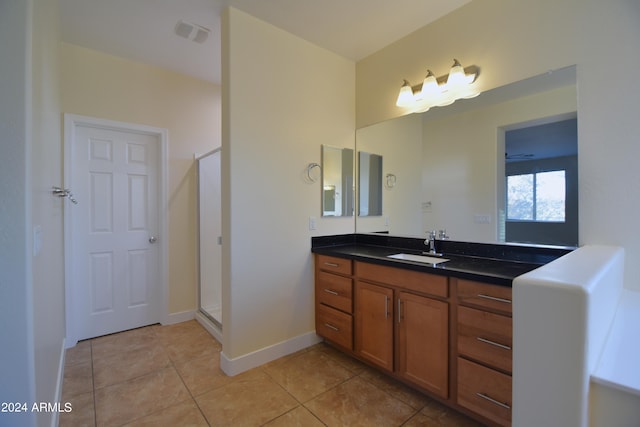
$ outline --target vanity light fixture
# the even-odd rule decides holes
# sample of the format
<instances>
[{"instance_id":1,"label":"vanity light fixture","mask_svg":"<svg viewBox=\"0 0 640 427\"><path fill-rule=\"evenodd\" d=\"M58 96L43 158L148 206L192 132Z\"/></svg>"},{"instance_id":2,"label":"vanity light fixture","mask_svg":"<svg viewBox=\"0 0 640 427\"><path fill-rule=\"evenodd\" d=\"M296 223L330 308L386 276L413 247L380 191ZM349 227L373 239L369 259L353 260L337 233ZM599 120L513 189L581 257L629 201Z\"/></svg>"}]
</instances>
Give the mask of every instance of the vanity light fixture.
<instances>
[{"instance_id":1,"label":"vanity light fixture","mask_svg":"<svg viewBox=\"0 0 640 427\"><path fill-rule=\"evenodd\" d=\"M475 84L479 71L475 65L463 68L459 61L454 58L454 62L448 75L437 77L429 69L421 85L413 87L407 80L404 80L397 99L396 106L412 109L411 112L424 112L433 107L450 105L458 99L466 99L478 96L480 93Z\"/></svg>"}]
</instances>

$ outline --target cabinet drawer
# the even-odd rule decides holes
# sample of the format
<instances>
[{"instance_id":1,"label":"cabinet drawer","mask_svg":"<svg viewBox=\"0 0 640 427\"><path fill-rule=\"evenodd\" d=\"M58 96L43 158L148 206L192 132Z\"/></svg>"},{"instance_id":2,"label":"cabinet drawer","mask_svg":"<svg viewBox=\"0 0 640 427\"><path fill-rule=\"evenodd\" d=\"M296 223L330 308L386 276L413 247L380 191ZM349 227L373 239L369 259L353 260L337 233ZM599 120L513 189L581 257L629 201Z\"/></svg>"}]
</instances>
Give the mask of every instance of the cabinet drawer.
<instances>
[{"instance_id":1,"label":"cabinet drawer","mask_svg":"<svg viewBox=\"0 0 640 427\"><path fill-rule=\"evenodd\" d=\"M391 285L399 286L407 290L415 291L445 298L448 297L448 277L398 268L366 263L356 262L356 274L358 278Z\"/></svg>"},{"instance_id":2,"label":"cabinet drawer","mask_svg":"<svg viewBox=\"0 0 640 427\"><path fill-rule=\"evenodd\" d=\"M352 261L349 259L328 256L326 255L317 255L316 261L317 261L316 267L321 270L348 275L352 275Z\"/></svg>"},{"instance_id":3,"label":"cabinet drawer","mask_svg":"<svg viewBox=\"0 0 640 427\"><path fill-rule=\"evenodd\" d=\"M321 336L349 350L353 350L353 327L352 316L321 304L316 304L316 333Z\"/></svg>"},{"instance_id":4,"label":"cabinet drawer","mask_svg":"<svg viewBox=\"0 0 640 427\"><path fill-rule=\"evenodd\" d=\"M472 305L497 311L510 315L512 314L512 289L509 287L494 285L459 279L457 279L458 299L459 303Z\"/></svg>"},{"instance_id":5,"label":"cabinet drawer","mask_svg":"<svg viewBox=\"0 0 640 427\"><path fill-rule=\"evenodd\" d=\"M316 292L316 302L324 304L352 314L352 279L346 277L340 276L322 271L318 271L317 280L315 288Z\"/></svg>"},{"instance_id":6,"label":"cabinet drawer","mask_svg":"<svg viewBox=\"0 0 640 427\"><path fill-rule=\"evenodd\" d=\"M511 426L511 376L500 373L491 369L458 357L458 386L457 401L459 405L472 411L503 426Z\"/></svg>"},{"instance_id":7,"label":"cabinet drawer","mask_svg":"<svg viewBox=\"0 0 640 427\"><path fill-rule=\"evenodd\" d=\"M466 307L459 306L457 316L458 335L457 339L458 353L488 365L510 373L512 369L512 321L510 317Z\"/></svg>"}]
</instances>

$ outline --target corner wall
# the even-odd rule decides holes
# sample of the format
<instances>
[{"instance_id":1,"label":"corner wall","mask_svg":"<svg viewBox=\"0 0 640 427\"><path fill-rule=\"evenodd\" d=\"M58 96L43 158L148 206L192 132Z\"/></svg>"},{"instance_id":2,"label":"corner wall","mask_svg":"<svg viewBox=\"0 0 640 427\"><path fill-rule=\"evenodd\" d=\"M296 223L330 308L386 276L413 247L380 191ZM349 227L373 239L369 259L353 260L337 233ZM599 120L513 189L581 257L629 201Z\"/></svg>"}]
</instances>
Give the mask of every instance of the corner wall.
<instances>
[{"instance_id":1,"label":"corner wall","mask_svg":"<svg viewBox=\"0 0 640 427\"><path fill-rule=\"evenodd\" d=\"M30 168L29 151L31 142L30 129L31 53L30 38L32 1L10 0L0 2L0 57L12 59L0 61L0 159L0 339L2 343L2 363L0 367L0 402L32 401L35 397L35 375L33 343L31 256L27 239L30 227L30 197L29 178ZM35 426L35 414L6 413L1 415L0 424L16 426Z\"/></svg>"},{"instance_id":2,"label":"corner wall","mask_svg":"<svg viewBox=\"0 0 640 427\"><path fill-rule=\"evenodd\" d=\"M350 233L354 230L353 218L321 218L321 182L309 183L304 178L307 164L320 161L322 143L340 147L353 147L355 122L355 64L238 10L230 8L223 14L223 142L222 151L223 219L223 274L224 326L223 355L231 365L274 344L286 347L286 343L310 340L315 337L314 328L312 257L310 252L312 235ZM309 216L317 217L317 231L308 231Z\"/></svg>"},{"instance_id":3,"label":"corner wall","mask_svg":"<svg viewBox=\"0 0 640 427\"><path fill-rule=\"evenodd\" d=\"M32 104L32 144L30 156L31 166L31 239L36 246L36 240L41 240L41 248L32 248L33 312L36 402L60 402L63 377L65 326L63 213L68 200L54 197L51 191L52 186L64 187L62 169L62 141L59 80L60 76L59 59L59 13L57 0L35 0L33 11L32 46L33 81ZM37 413L38 425L53 425L57 420L58 414L54 412ZM37 229L41 235L39 239L33 237Z\"/></svg>"}]
</instances>

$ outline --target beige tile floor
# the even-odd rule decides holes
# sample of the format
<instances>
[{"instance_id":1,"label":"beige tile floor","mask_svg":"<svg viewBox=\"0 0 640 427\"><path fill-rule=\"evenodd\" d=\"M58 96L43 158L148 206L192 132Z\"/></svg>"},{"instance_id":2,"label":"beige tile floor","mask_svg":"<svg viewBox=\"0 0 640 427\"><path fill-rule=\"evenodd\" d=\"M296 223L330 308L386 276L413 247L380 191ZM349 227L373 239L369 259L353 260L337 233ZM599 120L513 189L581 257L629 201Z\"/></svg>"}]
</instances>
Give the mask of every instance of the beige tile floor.
<instances>
[{"instance_id":1,"label":"beige tile floor","mask_svg":"<svg viewBox=\"0 0 640 427\"><path fill-rule=\"evenodd\" d=\"M298 426L457 426L474 427L480 425L467 418L323 344L319 344L233 377L226 376L219 367L221 345L194 320L169 326L155 325L81 342L66 353L62 402L71 402L73 410L60 416L60 426L264 426L275 427Z\"/></svg>"}]
</instances>

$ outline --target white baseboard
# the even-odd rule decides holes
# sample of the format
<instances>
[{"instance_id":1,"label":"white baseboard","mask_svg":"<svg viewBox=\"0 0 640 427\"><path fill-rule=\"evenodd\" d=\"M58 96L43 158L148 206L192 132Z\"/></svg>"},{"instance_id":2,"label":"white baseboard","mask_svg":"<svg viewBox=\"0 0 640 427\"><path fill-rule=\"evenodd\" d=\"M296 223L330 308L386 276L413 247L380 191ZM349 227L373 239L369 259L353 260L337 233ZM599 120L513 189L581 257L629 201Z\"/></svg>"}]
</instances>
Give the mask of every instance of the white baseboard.
<instances>
[{"instance_id":1,"label":"white baseboard","mask_svg":"<svg viewBox=\"0 0 640 427\"><path fill-rule=\"evenodd\" d=\"M195 315L195 319L220 343L222 343L222 330L218 326L213 323L204 315L198 311Z\"/></svg>"},{"instance_id":2,"label":"white baseboard","mask_svg":"<svg viewBox=\"0 0 640 427\"><path fill-rule=\"evenodd\" d=\"M188 310L186 311L178 312L174 313L170 313L166 315L164 321L161 322L162 325L169 325L183 322L195 319L195 310Z\"/></svg>"},{"instance_id":3,"label":"white baseboard","mask_svg":"<svg viewBox=\"0 0 640 427\"><path fill-rule=\"evenodd\" d=\"M66 339L62 338L61 349L59 359L59 363L56 382L55 399L51 402L59 402L63 405L66 403L61 401L64 376L65 359L66 351ZM59 415L58 411L52 411L51 426L53 427L57 427L59 422Z\"/></svg>"},{"instance_id":4,"label":"white baseboard","mask_svg":"<svg viewBox=\"0 0 640 427\"><path fill-rule=\"evenodd\" d=\"M313 345L318 343L323 340L313 331L308 333L289 339L233 359L229 359L222 350L220 354L220 367L228 376L234 376L251 369Z\"/></svg>"}]
</instances>

